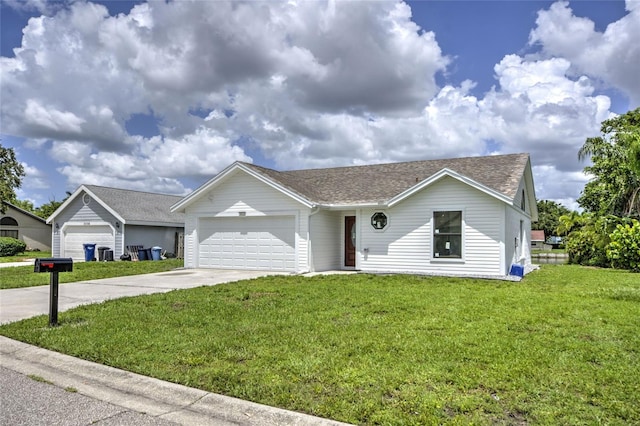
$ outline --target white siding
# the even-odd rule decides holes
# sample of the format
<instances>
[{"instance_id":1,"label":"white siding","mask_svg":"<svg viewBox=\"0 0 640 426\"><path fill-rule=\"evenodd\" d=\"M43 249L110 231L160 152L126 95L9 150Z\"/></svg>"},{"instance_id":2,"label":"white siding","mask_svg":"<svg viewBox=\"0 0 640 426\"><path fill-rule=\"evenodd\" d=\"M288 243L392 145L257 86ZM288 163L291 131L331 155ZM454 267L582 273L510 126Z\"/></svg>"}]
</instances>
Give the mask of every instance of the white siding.
<instances>
[{"instance_id":1,"label":"white siding","mask_svg":"<svg viewBox=\"0 0 640 426\"><path fill-rule=\"evenodd\" d=\"M358 217L360 233L358 252L360 258L359 269L366 271L426 272L460 274L504 275L502 238L504 238L504 203L450 177L446 177L390 209L383 210L389 219L387 227L381 231L374 230L370 224L371 215L378 209L363 209ZM463 214L463 259L434 259L431 248L432 242L432 223L433 211L461 210Z\"/></svg>"},{"instance_id":2,"label":"white siding","mask_svg":"<svg viewBox=\"0 0 640 426\"><path fill-rule=\"evenodd\" d=\"M533 190L526 186L526 181L523 175L520 181L519 186L516 192L513 203L514 208L521 210L523 194L525 198L525 205L524 214L531 216L531 207L529 204L528 195L530 194L527 192Z\"/></svg>"},{"instance_id":3,"label":"white siding","mask_svg":"<svg viewBox=\"0 0 640 426\"><path fill-rule=\"evenodd\" d=\"M197 224L198 221L196 216L187 214L185 217L184 249L184 266L188 268L196 268L195 255L195 247L198 241Z\"/></svg>"},{"instance_id":4,"label":"white siding","mask_svg":"<svg viewBox=\"0 0 640 426\"><path fill-rule=\"evenodd\" d=\"M308 208L274 188L241 171L237 171L232 175L227 177L219 184L186 208L185 235L185 267L198 267L198 219L216 217L239 217L242 212L246 217L257 216L295 216L296 220L295 227L296 271L305 271L309 270L308 253Z\"/></svg>"},{"instance_id":5,"label":"white siding","mask_svg":"<svg viewBox=\"0 0 640 426\"><path fill-rule=\"evenodd\" d=\"M528 201L528 191L533 191L533 188L527 187L524 175L521 180L512 206L505 206L506 212L506 236L505 245L506 249L505 258L506 272L509 272L511 264L519 264L525 266L525 271L530 270L526 267L531 265L530 240L531 242L531 217L532 207ZM521 208L523 194L526 199L524 212ZM522 234L520 225L522 220Z\"/></svg>"},{"instance_id":6,"label":"white siding","mask_svg":"<svg viewBox=\"0 0 640 426\"><path fill-rule=\"evenodd\" d=\"M511 265L512 264L519 264L525 266L531 266L530 240L531 242L531 223L530 218L526 215L518 208L506 206L506 268L508 273ZM520 233L520 222L522 221L523 236Z\"/></svg>"},{"instance_id":7,"label":"white siding","mask_svg":"<svg viewBox=\"0 0 640 426\"><path fill-rule=\"evenodd\" d=\"M342 249L342 225L342 213L333 211L320 211L309 218L310 223L311 271L321 271L341 269Z\"/></svg>"},{"instance_id":8,"label":"white siding","mask_svg":"<svg viewBox=\"0 0 640 426\"><path fill-rule=\"evenodd\" d=\"M93 199L88 200L88 204L83 203L83 198L89 199L89 196L83 197L84 193L82 193L71 202L58 216L55 221L61 227L57 231L54 226L52 246L52 256L57 257L62 256L61 238L63 238L62 228L66 225L81 225L85 226L110 224L113 228L116 218L96 201ZM115 244L114 258L119 257L122 253L121 249L122 245L122 231L117 231L115 237Z\"/></svg>"}]
</instances>

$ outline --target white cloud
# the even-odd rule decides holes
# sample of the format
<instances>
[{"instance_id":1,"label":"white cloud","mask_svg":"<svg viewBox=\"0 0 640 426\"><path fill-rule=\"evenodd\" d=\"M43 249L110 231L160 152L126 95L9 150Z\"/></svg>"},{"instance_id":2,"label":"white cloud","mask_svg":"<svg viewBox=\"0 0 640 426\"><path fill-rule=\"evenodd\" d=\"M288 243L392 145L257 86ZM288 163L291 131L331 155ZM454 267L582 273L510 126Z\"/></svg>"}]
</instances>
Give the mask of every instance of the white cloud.
<instances>
[{"instance_id":1,"label":"white cloud","mask_svg":"<svg viewBox=\"0 0 640 426\"><path fill-rule=\"evenodd\" d=\"M189 191L178 179L182 177L201 176L211 176L235 161L252 161L240 148L206 128L201 127L194 133L178 139L155 137L147 139L139 136L132 137L129 142L137 147L131 154L125 154L105 151L93 152L89 146L78 142L55 142L50 150L50 155L56 160L67 164L57 170L68 179L70 189L83 184L93 184L159 192L183 194Z\"/></svg>"},{"instance_id":2,"label":"white cloud","mask_svg":"<svg viewBox=\"0 0 640 426\"><path fill-rule=\"evenodd\" d=\"M62 2L52 2L45 0L3 0L6 5L18 11L37 12L44 14L51 14L58 10L62 7Z\"/></svg>"},{"instance_id":3,"label":"white cloud","mask_svg":"<svg viewBox=\"0 0 640 426\"><path fill-rule=\"evenodd\" d=\"M86 121L69 111L59 111L54 108L40 105L38 101L33 99L27 100L24 117L26 123L34 126L34 132L53 135L58 137L65 134L72 134L79 135L81 131L81 125Z\"/></svg>"},{"instance_id":4,"label":"white cloud","mask_svg":"<svg viewBox=\"0 0 640 426\"><path fill-rule=\"evenodd\" d=\"M532 153L539 196L559 200L574 198L584 183L576 153L586 137L598 134L600 122L610 116L610 100L596 91L603 81L638 99L638 47L631 41L639 39L638 11L630 1L628 15L598 34L589 20L575 17L566 3L556 3L541 13L529 40L543 49L540 55L507 55L495 67L496 87L483 95L473 94L474 82L437 87L435 78L452 61L440 49L435 34L421 29L412 21L410 6L400 2L287 2L184 1L143 3L134 7L130 13L111 17L104 6L76 1L54 14L30 19L14 58L1 58L3 132L28 139L34 147L53 140L49 155L63 165L58 169L73 187L86 183L177 193L188 190L179 179L213 175L235 160L250 161L256 152L280 168L320 167L524 151ZM127 134L126 123L133 114L150 114L158 118L159 135L150 138Z\"/></svg>"},{"instance_id":5,"label":"white cloud","mask_svg":"<svg viewBox=\"0 0 640 426\"><path fill-rule=\"evenodd\" d=\"M530 34L530 43L541 45L544 54L551 57L556 56L566 58L576 72L600 79L608 85L618 88L629 96L633 105L640 105L640 80L638 76L640 64L640 9L638 0L629 0L625 3L628 14L619 20L608 25L604 32L596 32L594 22L587 18L575 16L567 1L558 1L547 10L540 11L536 22L537 26Z\"/></svg>"},{"instance_id":6,"label":"white cloud","mask_svg":"<svg viewBox=\"0 0 640 426\"><path fill-rule=\"evenodd\" d=\"M26 162L21 163L23 167L25 172L25 176L22 183L22 188L27 189L44 189L49 188L49 185L46 174L37 167L31 165Z\"/></svg>"},{"instance_id":7,"label":"white cloud","mask_svg":"<svg viewBox=\"0 0 640 426\"><path fill-rule=\"evenodd\" d=\"M167 138L162 142L157 138L142 142L140 151L145 157L149 167L158 175L175 178L187 176L212 176L223 169L234 161L252 162L251 158L245 154L241 148L233 145L230 141L211 129L200 127L194 133L186 135L179 139Z\"/></svg>"}]
</instances>

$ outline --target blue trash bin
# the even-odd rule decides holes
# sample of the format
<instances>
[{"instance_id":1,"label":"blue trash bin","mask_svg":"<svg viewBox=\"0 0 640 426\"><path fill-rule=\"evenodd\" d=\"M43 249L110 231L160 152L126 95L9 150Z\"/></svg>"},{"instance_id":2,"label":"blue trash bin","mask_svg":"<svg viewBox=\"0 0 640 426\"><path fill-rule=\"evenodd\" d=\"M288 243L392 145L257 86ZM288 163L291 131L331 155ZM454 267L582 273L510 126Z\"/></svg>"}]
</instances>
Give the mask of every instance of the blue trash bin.
<instances>
[{"instance_id":1,"label":"blue trash bin","mask_svg":"<svg viewBox=\"0 0 640 426\"><path fill-rule=\"evenodd\" d=\"M83 243L85 257L85 261L94 261L95 259L95 250L96 244L90 243L85 243L84 245Z\"/></svg>"},{"instance_id":2,"label":"blue trash bin","mask_svg":"<svg viewBox=\"0 0 640 426\"><path fill-rule=\"evenodd\" d=\"M161 260L161 252L162 248L157 246L153 246L151 250L152 256L152 260L157 261Z\"/></svg>"},{"instance_id":3,"label":"blue trash bin","mask_svg":"<svg viewBox=\"0 0 640 426\"><path fill-rule=\"evenodd\" d=\"M148 260L147 255L147 253L145 249L141 248L142 249L138 249L138 260L141 261Z\"/></svg>"}]
</instances>

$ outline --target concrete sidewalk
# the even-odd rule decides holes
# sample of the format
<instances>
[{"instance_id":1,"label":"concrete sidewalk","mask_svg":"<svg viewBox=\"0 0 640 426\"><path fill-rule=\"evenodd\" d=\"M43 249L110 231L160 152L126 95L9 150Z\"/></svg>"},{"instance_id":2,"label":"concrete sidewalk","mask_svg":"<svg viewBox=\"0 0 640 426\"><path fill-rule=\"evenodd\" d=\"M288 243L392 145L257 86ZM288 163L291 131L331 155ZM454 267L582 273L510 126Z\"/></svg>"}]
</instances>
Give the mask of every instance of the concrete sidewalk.
<instances>
[{"instance_id":1,"label":"concrete sidewalk","mask_svg":"<svg viewBox=\"0 0 640 426\"><path fill-rule=\"evenodd\" d=\"M37 376L50 382L63 389L72 389L78 392L67 392L60 397L76 398L78 394L121 407L134 413L143 413L159 420L185 425L216 425L220 426L243 425L301 425L318 426L345 425L342 423L215 394L200 390L155 379L50 351L0 336L0 367L15 371L24 375ZM90 413L82 410L92 410L89 404L68 404L74 415L83 418L91 418ZM64 404L64 401L51 401L52 409L55 404ZM73 416L70 412L63 415Z\"/></svg>"},{"instance_id":2,"label":"concrete sidewalk","mask_svg":"<svg viewBox=\"0 0 640 426\"><path fill-rule=\"evenodd\" d=\"M27 266L34 266L34 263L35 259L28 259L23 261L17 262L0 262L0 268L10 267Z\"/></svg>"}]
</instances>

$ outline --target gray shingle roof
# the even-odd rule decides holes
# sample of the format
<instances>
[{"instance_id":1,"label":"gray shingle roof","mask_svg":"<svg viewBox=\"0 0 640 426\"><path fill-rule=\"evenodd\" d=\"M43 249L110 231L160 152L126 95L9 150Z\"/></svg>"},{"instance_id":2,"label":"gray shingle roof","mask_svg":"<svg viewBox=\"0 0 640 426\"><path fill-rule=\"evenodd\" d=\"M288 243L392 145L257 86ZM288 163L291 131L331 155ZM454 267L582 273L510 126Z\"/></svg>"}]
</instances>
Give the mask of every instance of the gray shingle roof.
<instances>
[{"instance_id":1,"label":"gray shingle roof","mask_svg":"<svg viewBox=\"0 0 640 426\"><path fill-rule=\"evenodd\" d=\"M503 155L433 160L346 167L286 171L282 172L246 163L243 164L312 202L320 204L359 204L384 202L389 200L446 168L471 179L512 199L514 198L530 156L525 153Z\"/></svg>"},{"instance_id":2,"label":"gray shingle roof","mask_svg":"<svg viewBox=\"0 0 640 426\"><path fill-rule=\"evenodd\" d=\"M169 210L171 206L182 199L183 197L177 196L128 190L92 185L84 185L88 190L92 192L101 200L120 215L124 219L126 223L145 223L149 222L166 223L173 223L177 225L184 226L185 217L184 213L173 213Z\"/></svg>"}]
</instances>

